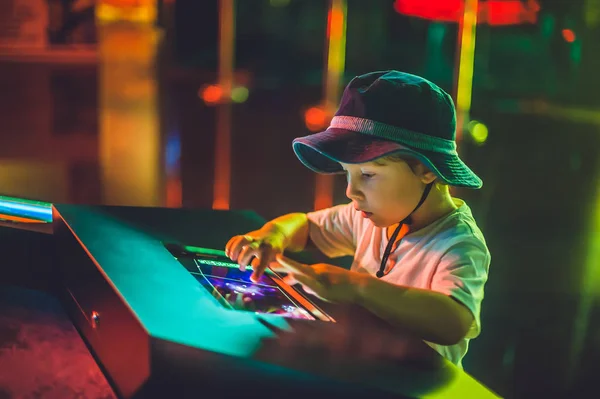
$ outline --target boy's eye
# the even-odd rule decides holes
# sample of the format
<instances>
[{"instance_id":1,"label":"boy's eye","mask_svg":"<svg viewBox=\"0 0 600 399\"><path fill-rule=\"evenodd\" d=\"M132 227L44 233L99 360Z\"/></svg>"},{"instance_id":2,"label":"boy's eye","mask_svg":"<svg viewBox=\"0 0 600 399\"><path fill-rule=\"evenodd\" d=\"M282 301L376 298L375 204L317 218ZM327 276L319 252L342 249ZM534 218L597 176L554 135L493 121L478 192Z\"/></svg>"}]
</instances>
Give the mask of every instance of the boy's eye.
<instances>
[{"instance_id":1,"label":"boy's eye","mask_svg":"<svg viewBox=\"0 0 600 399\"><path fill-rule=\"evenodd\" d=\"M362 173L362 176L366 178L370 178L374 176L374 174L368 173Z\"/></svg>"}]
</instances>

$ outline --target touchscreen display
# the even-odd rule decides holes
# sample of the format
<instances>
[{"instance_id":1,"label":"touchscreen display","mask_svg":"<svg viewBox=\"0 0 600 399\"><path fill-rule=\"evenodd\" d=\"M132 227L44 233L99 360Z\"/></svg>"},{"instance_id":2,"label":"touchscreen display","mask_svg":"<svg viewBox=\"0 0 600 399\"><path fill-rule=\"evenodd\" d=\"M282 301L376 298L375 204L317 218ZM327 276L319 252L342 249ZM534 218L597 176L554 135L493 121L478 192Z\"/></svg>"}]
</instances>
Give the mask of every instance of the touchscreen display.
<instances>
[{"instance_id":1,"label":"touchscreen display","mask_svg":"<svg viewBox=\"0 0 600 399\"><path fill-rule=\"evenodd\" d=\"M191 273L199 282L203 286L225 306L233 309L278 315L286 317L315 320L309 312L298 304L269 277L268 270L256 284L250 280L252 272L251 266L244 271L239 270L239 266L225 257L217 256L204 257L200 255L193 259L199 271Z\"/></svg>"}]
</instances>

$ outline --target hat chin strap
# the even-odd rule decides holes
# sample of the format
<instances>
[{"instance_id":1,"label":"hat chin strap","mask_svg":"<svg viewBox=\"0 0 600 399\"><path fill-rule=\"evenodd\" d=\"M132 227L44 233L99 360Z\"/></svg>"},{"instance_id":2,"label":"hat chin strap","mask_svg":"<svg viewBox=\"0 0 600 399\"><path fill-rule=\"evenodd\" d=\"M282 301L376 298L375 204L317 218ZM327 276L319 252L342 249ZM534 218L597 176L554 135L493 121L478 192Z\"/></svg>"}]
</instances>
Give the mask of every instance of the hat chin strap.
<instances>
[{"instance_id":1,"label":"hat chin strap","mask_svg":"<svg viewBox=\"0 0 600 399\"><path fill-rule=\"evenodd\" d=\"M427 198L433 186L434 182L432 182L427 184L420 199L420 200L416 206L410 214L404 219L400 222L399 226L402 226L404 224L408 224L408 225L412 224L412 215L420 208Z\"/></svg>"},{"instance_id":2,"label":"hat chin strap","mask_svg":"<svg viewBox=\"0 0 600 399\"><path fill-rule=\"evenodd\" d=\"M400 231L402 226L405 224L409 225L412 224L412 215L420 208L427 198L433 186L434 182L432 182L427 184L419 201L417 205L410 214L401 221L396 228L393 233L387 245L383 255L379 270L377 271L376 275L379 279L384 276L384 270L391 252L391 249Z\"/></svg>"}]
</instances>

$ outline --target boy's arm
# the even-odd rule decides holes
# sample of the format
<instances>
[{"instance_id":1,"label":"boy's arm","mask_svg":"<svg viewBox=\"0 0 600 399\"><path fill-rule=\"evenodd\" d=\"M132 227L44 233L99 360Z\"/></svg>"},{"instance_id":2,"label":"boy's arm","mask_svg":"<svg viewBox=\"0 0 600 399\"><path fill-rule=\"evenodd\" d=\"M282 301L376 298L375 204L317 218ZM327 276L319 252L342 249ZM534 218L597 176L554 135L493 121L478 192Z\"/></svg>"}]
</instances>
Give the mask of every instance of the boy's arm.
<instances>
[{"instance_id":1,"label":"boy's arm","mask_svg":"<svg viewBox=\"0 0 600 399\"><path fill-rule=\"evenodd\" d=\"M452 345L457 343L466 336L473 322L473 316L467 308L449 296L438 292L396 285L392 284L369 275L365 275L357 289L356 302L382 319L407 329L423 339L441 345Z\"/></svg>"},{"instance_id":2,"label":"boy's arm","mask_svg":"<svg viewBox=\"0 0 600 399\"><path fill-rule=\"evenodd\" d=\"M266 223L261 230L270 231L277 231L285 237L284 242L284 248L293 252L298 252L303 250L307 246L309 233L309 224L307 216L305 213L292 213L281 216Z\"/></svg>"},{"instance_id":3,"label":"boy's arm","mask_svg":"<svg viewBox=\"0 0 600 399\"><path fill-rule=\"evenodd\" d=\"M392 323L397 323L412 330L425 340L442 345L450 345L455 344L465 337L474 338L479 332L479 315L490 263L490 255L484 244L475 240L460 241L448 249L439 262L436 272L432 278L429 290L394 285L371 276L360 280L356 292L356 301L369 310Z\"/></svg>"},{"instance_id":4,"label":"boy's arm","mask_svg":"<svg viewBox=\"0 0 600 399\"><path fill-rule=\"evenodd\" d=\"M452 248L443 256L433 277L429 289L414 288L394 284L365 273L349 271L327 264L305 265L281 256L277 257L277 262L294 275L294 279L325 300L342 303L353 302L365 308L391 324L399 326L412 332L423 339L441 345L452 345L467 337L475 337L479 331L479 312L490 259L488 250L480 245L464 244Z\"/></svg>"}]
</instances>

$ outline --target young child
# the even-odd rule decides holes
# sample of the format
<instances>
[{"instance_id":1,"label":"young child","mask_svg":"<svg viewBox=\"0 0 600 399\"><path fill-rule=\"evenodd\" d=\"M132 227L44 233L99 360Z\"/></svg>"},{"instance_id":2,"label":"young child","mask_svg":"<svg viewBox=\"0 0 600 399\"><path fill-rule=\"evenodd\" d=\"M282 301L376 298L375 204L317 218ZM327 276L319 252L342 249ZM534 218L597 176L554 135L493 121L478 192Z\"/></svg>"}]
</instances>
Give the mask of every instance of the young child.
<instances>
[{"instance_id":1,"label":"young child","mask_svg":"<svg viewBox=\"0 0 600 399\"><path fill-rule=\"evenodd\" d=\"M445 357L459 366L468 348L468 341L480 332L480 310L491 254L466 202L450 196L448 186L480 189L482 182L460 159L456 151L455 135L456 121L454 105L450 96L436 85L418 76L396 71L371 72L354 78L345 89L340 106L326 131L293 140L294 152L304 165L319 173L345 173L348 181L346 193L351 202L315 212L290 214L274 219L259 230L231 238L226 247L227 255L244 270L252 258L253 278L257 280L268 266L289 272L288 283L301 283L306 291L328 301L357 304L389 322L414 332ZM282 256L283 251L301 251L308 244L314 245L330 258L351 255L355 258L350 271L328 264L304 265Z\"/></svg>"}]
</instances>

